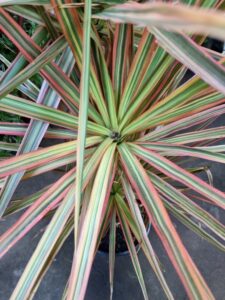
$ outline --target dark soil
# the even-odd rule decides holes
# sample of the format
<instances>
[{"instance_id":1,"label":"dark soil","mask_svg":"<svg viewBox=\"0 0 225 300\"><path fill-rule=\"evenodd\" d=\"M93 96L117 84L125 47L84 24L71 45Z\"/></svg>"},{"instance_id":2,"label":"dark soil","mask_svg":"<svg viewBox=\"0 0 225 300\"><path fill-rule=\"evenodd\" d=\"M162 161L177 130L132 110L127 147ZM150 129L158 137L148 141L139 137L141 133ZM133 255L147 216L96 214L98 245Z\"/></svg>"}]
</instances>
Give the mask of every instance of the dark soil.
<instances>
[{"instance_id":1,"label":"dark soil","mask_svg":"<svg viewBox=\"0 0 225 300\"><path fill-rule=\"evenodd\" d=\"M122 230L120 227L117 227L116 234L116 245L115 250L116 254L123 253L123 252L127 252L128 250L125 239L124 238ZM109 251L109 232L108 230L105 236L102 240L99 247L99 251L108 253ZM135 242L135 245L139 244L138 243L137 241L133 241Z\"/></svg>"},{"instance_id":2,"label":"dark soil","mask_svg":"<svg viewBox=\"0 0 225 300\"><path fill-rule=\"evenodd\" d=\"M122 254L128 252L128 248L124 237L123 231L118 221L116 229L116 241L115 250L116 254ZM101 242L98 250L101 252L105 252L108 253L109 251L109 229L106 234L103 238ZM146 227L146 230L149 231L150 227L148 218L143 207L139 201L140 207L140 208L143 220ZM138 242L133 235L133 240L136 247L138 246Z\"/></svg>"}]
</instances>

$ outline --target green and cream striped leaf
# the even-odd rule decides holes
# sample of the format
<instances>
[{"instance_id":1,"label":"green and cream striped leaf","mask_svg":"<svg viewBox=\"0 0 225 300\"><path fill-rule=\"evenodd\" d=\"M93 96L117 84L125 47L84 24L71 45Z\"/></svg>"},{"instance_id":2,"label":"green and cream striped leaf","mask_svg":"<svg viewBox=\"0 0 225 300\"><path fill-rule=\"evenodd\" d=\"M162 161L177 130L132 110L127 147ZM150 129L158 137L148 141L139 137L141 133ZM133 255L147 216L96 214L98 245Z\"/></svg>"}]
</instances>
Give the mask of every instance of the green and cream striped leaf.
<instances>
[{"instance_id":1,"label":"green and cream striped leaf","mask_svg":"<svg viewBox=\"0 0 225 300\"><path fill-rule=\"evenodd\" d=\"M225 39L224 29L225 27L224 15L222 10L208 9L215 4L216 1L211 1L211 4L204 7L189 6L181 3L177 3L173 5L170 3L156 3L158 2L140 4L136 3L126 3L126 4L108 8L96 15L98 17L112 20L118 22L122 22L138 24L145 26L149 26L167 30L170 31L182 31L199 34L210 35L220 39Z\"/></svg>"},{"instance_id":2,"label":"green and cream striped leaf","mask_svg":"<svg viewBox=\"0 0 225 300\"><path fill-rule=\"evenodd\" d=\"M175 188L170 184L156 175L152 173L149 173L150 178L155 187L157 188L158 192L178 206L178 210L180 207L186 214L191 215L196 219L206 226L212 231L219 237L224 240L225 240L225 226L210 214L199 206L199 205L183 194L182 192Z\"/></svg>"},{"instance_id":3,"label":"green and cream striped leaf","mask_svg":"<svg viewBox=\"0 0 225 300\"><path fill-rule=\"evenodd\" d=\"M108 111L111 123L112 130L117 131L118 129L117 111L116 106L116 95L114 95L113 84L109 73L109 69L107 65L106 60L104 56L104 52L102 48L101 41L98 35L97 31L92 28L92 36L94 39L96 43L96 50L98 57L99 58L95 60L96 66L96 68L99 68L99 80L101 83L103 91L105 101L106 101Z\"/></svg>"},{"instance_id":4,"label":"green and cream striped leaf","mask_svg":"<svg viewBox=\"0 0 225 300\"><path fill-rule=\"evenodd\" d=\"M83 32L79 18L79 16L76 9L66 8L63 7L64 4L70 3L70 1L64 0L63 1L59 0L52 0L51 2L56 14L56 16L60 24L64 34L70 46L75 58L81 72L82 66L82 51L83 53L82 44L82 40ZM110 126L108 112L105 103L99 81L98 81L96 73L92 63L90 65L90 92L101 115L104 121L105 125Z\"/></svg>"},{"instance_id":5,"label":"green and cream striped leaf","mask_svg":"<svg viewBox=\"0 0 225 300\"><path fill-rule=\"evenodd\" d=\"M183 144L187 144L195 142L203 141L207 140L211 140L223 138L225 137L225 129L224 125L219 127L202 130L194 131L182 134L179 134L172 137L167 138L163 138L162 141L168 143L173 143L181 145Z\"/></svg>"},{"instance_id":6,"label":"green and cream striped leaf","mask_svg":"<svg viewBox=\"0 0 225 300\"><path fill-rule=\"evenodd\" d=\"M139 43L137 51L132 61L132 63L130 68L124 89L119 105L118 117L120 121L121 120L127 111L128 108L134 94L139 85L146 70L149 64L149 62L151 55L153 36L146 31L145 31Z\"/></svg>"},{"instance_id":7,"label":"green and cream striped leaf","mask_svg":"<svg viewBox=\"0 0 225 300\"><path fill-rule=\"evenodd\" d=\"M36 282L40 275L44 266L48 260L48 258L52 250L55 246L55 244L60 235L60 233L63 229L67 220L71 214L74 208L74 193L75 187L73 184L72 187L63 201L57 210L36 249L33 255L28 263L22 276L18 284L11 297L13 299L23 299L29 296L34 287ZM104 154L105 149L103 146L103 152L95 152L94 154L87 163L84 170L84 181L83 189L87 186L90 176L95 174L97 166L101 163L105 156L104 166L105 168L105 164L110 168L108 171L109 178L112 174L110 173L113 163L114 147L109 148L107 155ZM108 164L110 158L111 164L111 168ZM72 180L74 182L73 177Z\"/></svg>"},{"instance_id":8,"label":"green and cream striped leaf","mask_svg":"<svg viewBox=\"0 0 225 300\"><path fill-rule=\"evenodd\" d=\"M48 186L42 189L37 192L33 193L32 195L11 201L4 214L3 217L6 217L10 215L20 211L28 207L36 201L51 185Z\"/></svg>"},{"instance_id":9,"label":"green and cream striped leaf","mask_svg":"<svg viewBox=\"0 0 225 300\"><path fill-rule=\"evenodd\" d=\"M159 125L166 125L187 116L195 115L197 112L201 112L209 108L214 107L225 102L225 98L222 94L215 93L208 95L190 102L182 106L165 111L166 106L162 108L164 112L158 116L157 111L153 112L151 110L148 110L143 114L124 128L123 133L127 135L132 133L148 129L155 127ZM160 107L158 111L160 113ZM185 100L188 101L188 99Z\"/></svg>"},{"instance_id":10,"label":"green and cream striped leaf","mask_svg":"<svg viewBox=\"0 0 225 300\"><path fill-rule=\"evenodd\" d=\"M149 217L152 221L152 223L168 254L184 286L189 297L195 299L201 298L215 299L203 279L183 245L170 219L161 199L156 191L147 174L138 160L124 143L119 145L119 150L124 170L137 194L142 203L145 207Z\"/></svg>"},{"instance_id":11,"label":"green and cream striped leaf","mask_svg":"<svg viewBox=\"0 0 225 300\"><path fill-rule=\"evenodd\" d=\"M180 61L184 65L193 71L207 83L222 93L225 94L224 82L225 78L225 68L220 64L211 58L206 51L203 50L203 48L200 49L197 44L194 43L192 39L187 36L176 33L170 32L156 28L150 28L151 32L155 35L160 45L174 57Z\"/></svg>"},{"instance_id":12,"label":"green and cream striped leaf","mask_svg":"<svg viewBox=\"0 0 225 300\"><path fill-rule=\"evenodd\" d=\"M45 78L53 89L59 94L69 107L71 110L76 112L79 105L79 93L78 89L75 85L65 73L53 62L50 64L45 66L41 71L41 73ZM15 21L7 12L0 8L0 23L2 26L4 32L12 41L18 48L28 61L32 62L36 57L40 54L41 50L37 45ZM98 113L94 107L90 105L89 109L90 117L96 121L100 124L102 124L102 120Z\"/></svg>"},{"instance_id":13,"label":"green and cream striped leaf","mask_svg":"<svg viewBox=\"0 0 225 300\"><path fill-rule=\"evenodd\" d=\"M37 97L38 97L39 89L31 80L27 80L24 82L25 83L20 85L16 88L20 91L25 95L31 99L35 101L36 101ZM9 67L11 63L7 60L6 61L2 59L2 57L0 54L0 60ZM0 85L1 83L1 79L5 74L5 72L1 72L0 70Z\"/></svg>"},{"instance_id":14,"label":"green and cream striped leaf","mask_svg":"<svg viewBox=\"0 0 225 300\"><path fill-rule=\"evenodd\" d=\"M154 130L140 138L138 141L143 142L150 140L149 141L156 141L163 138L167 137L168 135L175 134L180 130L185 129L187 129L195 125L198 125L218 117L224 113L225 113L225 105L218 105L218 106L208 109L198 113L196 113L188 117L183 118L177 121L161 127Z\"/></svg>"},{"instance_id":15,"label":"green and cream striped leaf","mask_svg":"<svg viewBox=\"0 0 225 300\"><path fill-rule=\"evenodd\" d=\"M119 206L117 206L117 210L120 222L121 227L123 231L123 233L127 246L133 265L135 271L141 287L144 299L147 300L149 299L147 290L145 284L142 272L137 253L137 249L135 247L133 238L128 224L127 223L126 218L122 210L121 211ZM117 198L117 195L114 197Z\"/></svg>"},{"instance_id":16,"label":"green and cream striped leaf","mask_svg":"<svg viewBox=\"0 0 225 300\"><path fill-rule=\"evenodd\" d=\"M48 164L47 164L33 168L33 169L26 171L22 179L25 180L36 176L50 171L61 172L64 170L61 168L65 166L66 168L70 167L71 164L75 162L76 158L75 154L73 153L71 154L66 156L62 158L56 159L52 161L49 161ZM85 158L88 159L89 159L92 154L96 151L99 154L98 148L94 147L92 147L90 148L85 150ZM89 176L91 176L92 172L91 174L92 168L93 167L91 164L90 169ZM98 161L97 158L96 161Z\"/></svg>"},{"instance_id":17,"label":"green and cream striped leaf","mask_svg":"<svg viewBox=\"0 0 225 300\"><path fill-rule=\"evenodd\" d=\"M164 76L166 71L171 67L174 60L172 57L167 55L160 65L157 69L151 69L152 73L150 78L147 83L141 90L133 102L129 107L121 122L120 126L120 130L122 130L136 114L136 113L140 113L143 109L143 105L145 104L149 105L150 100L149 102L148 98L151 98L151 95L154 91L158 84L162 81L162 77ZM157 60L157 56L152 58L152 60ZM145 101L147 97L147 103L145 103L146 101ZM162 56L164 56L164 53L162 53ZM152 63L151 66L153 65Z\"/></svg>"},{"instance_id":18,"label":"green and cream striped leaf","mask_svg":"<svg viewBox=\"0 0 225 300\"><path fill-rule=\"evenodd\" d=\"M98 235L100 228L100 222L104 213L109 198L109 194L113 179L114 179L113 170L115 150L116 145L112 144L103 155L101 162L96 175L87 211L84 221L84 225L81 230L80 234L80 238L77 247L76 252L76 256L74 257L72 271L71 270L70 282L68 290L68 299L84 299L85 292L93 261L95 252L95 248L97 244Z\"/></svg>"},{"instance_id":19,"label":"green and cream striped leaf","mask_svg":"<svg viewBox=\"0 0 225 300\"><path fill-rule=\"evenodd\" d=\"M132 25L124 24L116 24L115 34L114 35L112 60L112 79L115 96L117 107L123 92L131 62L133 53L133 44L132 46L133 38L133 32Z\"/></svg>"},{"instance_id":20,"label":"green and cream striped leaf","mask_svg":"<svg viewBox=\"0 0 225 300\"><path fill-rule=\"evenodd\" d=\"M89 98L90 76L90 70L91 42L90 38L91 32L91 15L92 11L91 7L92 1L88 0L85 3L84 21L83 36L83 44L82 67L81 74L80 97L78 125L77 150L76 156L77 166L76 174L75 193L76 204L74 218L74 227L75 247L77 246L78 240L78 229L80 210L82 199L83 172L84 160L84 152L86 140L87 123L88 113Z\"/></svg>"},{"instance_id":21,"label":"green and cream striped leaf","mask_svg":"<svg viewBox=\"0 0 225 300\"><path fill-rule=\"evenodd\" d=\"M54 261L56 256L61 249L63 245L66 240L70 235L73 229L73 217L70 217L67 222L63 230L55 244L48 257L48 259L47 261L40 272L39 276L33 286L32 290L30 294L30 299L33 299L45 275L51 266Z\"/></svg>"},{"instance_id":22,"label":"green and cream striped leaf","mask_svg":"<svg viewBox=\"0 0 225 300\"><path fill-rule=\"evenodd\" d=\"M9 67L8 68L4 73L4 74L0 79L0 84L3 85L7 82L9 81L15 76L27 65L28 65L28 61L25 58L20 52L15 59L11 62ZM42 27L38 27L35 31L32 37L33 41L38 45L44 43L43 47L48 41L48 37L46 29Z\"/></svg>"},{"instance_id":23,"label":"green and cream striped leaf","mask_svg":"<svg viewBox=\"0 0 225 300\"><path fill-rule=\"evenodd\" d=\"M0 238L0 258L16 243L42 219L45 217L48 212L57 207L60 202L65 196L70 188L72 184L75 179L75 170L73 169L67 173L63 176L55 183L32 204L22 215Z\"/></svg>"},{"instance_id":24,"label":"green and cream striped leaf","mask_svg":"<svg viewBox=\"0 0 225 300\"><path fill-rule=\"evenodd\" d=\"M224 193L209 185L202 180L196 176L188 172L171 161L166 158L155 152L133 144L129 144L130 147L135 154L142 159L169 177L177 181L194 190L205 197L210 199L215 204L223 208L225 207L225 195Z\"/></svg>"},{"instance_id":25,"label":"green and cream striped leaf","mask_svg":"<svg viewBox=\"0 0 225 300\"><path fill-rule=\"evenodd\" d=\"M0 143L0 150L10 151L14 152L18 152L17 151L19 147L19 144L15 143L1 142Z\"/></svg>"},{"instance_id":26,"label":"green and cream striped leaf","mask_svg":"<svg viewBox=\"0 0 225 300\"><path fill-rule=\"evenodd\" d=\"M24 123L18 123L4 122L0 122L0 133L1 135L14 136L19 136L23 137L25 134L29 125L30 124ZM45 137L48 139L66 139L64 140L70 139L74 139L78 136L77 135L76 131L69 130L58 128L48 128L48 129L45 134Z\"/></svg>"},{"instance_id":27,"label":"green and cream striped leaf","mask_svg":"<svg viewBox=\"0 0 225 300\"><path fill-rule=\"evenodd\" d=\"M125 176L122 179L123 189L130 208L137 225L137 230L139 231L140 239L141 240L140 245L144 252L148 260L158 279L168 299L174 299L174 298L167 284L158 259L155 253L147 234L147 229L142 217L134 192L129 182ZM125 212L124 206L124 201L119 201L119 199L117 199L117 204L122 205L123 203L123 209Z\"/></svg>"},{"instance_id":28,"label":"green and cream striped leaf","mask_svg":"<svg viewBox=\"0 0 225 300\"><path fill-rule=\"evenodd\" d=\"M175 145L167 143L161 142L157 142L153 143L149 142L150 143L144 143L140 144L140 146L146 149L159 152L163 156L176 156L174 157L181 156L186 156L197 157L203 159L214 161L222 163L225 163L225 154L217 153L212 152L214 151L206 151L212 147L199 148L201 147L191 147L179 145ZM223 151L225 151L225 146L221 145L217 146L212 146L213 148L218 147L222 148Z\"/></svg>"},{"instance_id":29,"label":"green and cream striped leaf","mask_svg":"<svg viewBox=\"0 0 225 300\"><path fill-rule=\"evenodd\" d=\"M63 36L61 36L35 59L32 62L9 81L3 85L1 85L1 90L0 97L4 97L12 91L21 84L23 83L32 76L40 71L41 67L42 68L51 61L59 54L64 50L66 46L65 39Z\"/></svg>"},{"instance_id":30,"label":"green and cream striped leaf","mask_svg":"<svg viewBox=\"0 0 225 300\"><path fill-rule=\"evenodd\" d=\"M63 158L68 155L75 152L77 148L77 141L70 141L72 142L67 142L48 147L28 153L22 154L18 156L7 159L0 162L0 176L1 178L17 172L23 170L28 170L37 166L40 166L48 162L53 161L57 158ZM91 137L87 138L86 147L89 147L98 144L102 141L102 137Z\"/></svg>"},{"instance_id":31,"label":"green and cream striped leaf","mask_svg":"<svg viewBox=\"0 0 225 300\"><path fill-rule=\"evenodd\" d=\"M116 225L117 227L116 220L116 211L114 207L112 214L110 226L109 241L109 274L110 292L110 300L112 300L113 299L114 281L115 260L116 238Z\"/></svg>"},{"instance_id":32,"label":"green and cream striped leaf","mask_svg":"<svg viewBox=\"0 0 225 300\"><path fill-rule=\"evenodd\" d=\"M225 252L225 245L223 244L211 234L206 230L199 224L198 224L191 219L189 215L185 214L186 213L179 208L173 207L175 206L165 199L162 198L164 201L166 207L170 212L173 215L183 224L189 229L196 233L196 234L210 243L219 250Z\"/></svg>"},{"instance_id":33,"label":"green and cream striped leaf","mask_svg":"<svg viewBox=\"0 0 225 300\"><path fill-rule=\"evenodd\" d=\"M38 148L49 125L49 122L44 122L37 120L32 119L29 125L25 135L17 152L17 155L35 150ZM40 90L39 96L36 100L36 102L57 108L59 104L61 99L55 91L51 89L46 81L44 81ZM5 203L9 202L19 183L24 174L24 171L13 174L11 177L8 177L3 188L1 192L1 202ZM71 52L69 48L67 48L57 62L58 62L63 71L70 74L71 70L73 66L73 57Z\"/></svg>"},{"instance_id":34,"label":"green and cream striped leaf","mask_svg":"<svg viewBox=\"0 0 225 300\"><path fill-rule=\"evenodd\" d=\"M148 229L144 223L139 207L135 198L134 193L128 181L124 175L123 179L123 184L124 190L126 194L126 198L128 201L130 208L130 210L127 205L121 196L121 195L117 194L117 204L123 212L134 236L139 243L138 247L142 249L152 268L156 275L168 299L174 299L172 294L167 284L163 274L160 263L153 249L147 234Z\"/></svg>"},{"instance_id":35,"label":"green and cream striped leaf","mask_svg":"<svg viewBox=\"0 0 225 300\"><path fill-rule=\"evenodd\" d=\"M74 206L74 186L72 186L63 201L58 208L53 217L51 221L45 231L32 256L25 269L18 283L11 296L11 300L22 300L30 297L30 294L35 284L38 277L58 239L63 231L68 220L73 210Z\"/></svg>"},{"instance_id":36,"label":"green and cream striped leaf","mask_svg":"<svg viewBox=\"0 0 225 300\"><path fill-rule=\"evenodd\" d=\"M11 112L13 107L14 114L18 114L18 115L39 120L57 125L58 126L73 130L77 129L78 125L78 118L75 116L65 112L39 104L11 95L9 95L0 100L0 110L2 111ZM93 122L89 121L87 125L88 132L96 133L102 135L110 135L110 130L104 127Z\"/></svg>"}]
</instances>

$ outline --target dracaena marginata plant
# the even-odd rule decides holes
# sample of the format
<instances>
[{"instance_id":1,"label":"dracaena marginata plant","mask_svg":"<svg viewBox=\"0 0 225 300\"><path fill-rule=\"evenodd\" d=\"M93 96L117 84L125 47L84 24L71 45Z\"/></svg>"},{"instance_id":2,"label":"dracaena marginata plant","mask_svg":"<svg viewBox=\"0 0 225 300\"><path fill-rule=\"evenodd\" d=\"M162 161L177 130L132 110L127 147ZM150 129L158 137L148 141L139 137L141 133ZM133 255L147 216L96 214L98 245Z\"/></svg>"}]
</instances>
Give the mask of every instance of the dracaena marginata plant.
<instances>
[{"instance_id":1,"label":"dracaena marginata plant","mask_svg":"<svg viewBox=\"0 0 225 300\"><path fill-rule=\"evenodd\" d=\"M102 238L109 232L109 272L112 299L115 254L116 228L121 227L145 300L148 296L134 241L139 242L168 299L173 299L157 256L146 232L146 225L143 220L143 209L162 243L190 299L215 299L187 251L171 220L171 214L183 224L224 252L225 226L204 209L201 203L207 202L211 205L225 209L225 194L212 186L211 182L203 181L197 174L205 168L194 167L188 168L182 163L187 157L225 163L224 145L211 144L225 137L225 127L208 128L214 119L225 113L225 59L220 55L201 46L208 34L221 39L225 38L225 20L222 12L224 1L192 0L181 3L164 2L138 3L115 0L109 1L32 0L22 1L0 0L0 30L18 49L18 56L10 63L1 55L3 61L9 68L0 76L0 111L20 116L22 122L0 122L0 134L22 137L20 144L0 143L0 149L14 151L15 155L0 161L1 192L0 213L7 223L7 216L22 210L19 219L0 237L0 256L4 255L38 223L45 217L49 217L49 222L11 297L16 300L31 299L58 252L69 235L74 232L74 257L71 273L62 298L79 300L84 298L92 264ZM12 197L19 183L32 177L63 167L64 171L60 179L36 193L15 201ZM19 16L37 25L31 38L13 16ZM30 78L35 74L40 74L42 81L41 87L36 87ZM187 81L181 81L188 67L196 74ZM50 146L40 146L42 139L54 139L59 142ZM14 90L19 90L19 96L15 96Z\"/></svg>"}]
</instances>

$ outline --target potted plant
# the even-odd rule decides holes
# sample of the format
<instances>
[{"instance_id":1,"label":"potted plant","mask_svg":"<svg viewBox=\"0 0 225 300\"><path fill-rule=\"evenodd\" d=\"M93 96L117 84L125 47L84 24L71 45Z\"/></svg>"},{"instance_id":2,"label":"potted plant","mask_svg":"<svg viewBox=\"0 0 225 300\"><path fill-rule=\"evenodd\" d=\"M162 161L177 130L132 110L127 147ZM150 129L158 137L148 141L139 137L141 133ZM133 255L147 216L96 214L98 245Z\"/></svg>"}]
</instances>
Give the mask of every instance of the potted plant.
<instances>
[{"instance_id":1,"label":"potted plant","mask_svg":"<svg viewBox=\"0 0 225 300\"><path fill-rule=\"evenodd\" d=\"M0 110L30 119L29 123L0 122L0 133L15 136L22 136L22 140L17 149L16 156L7 158L0 162L1 191L0 215L7 220L8 215L23 209L22 216L0 237L0 252L1 257L34 226L45 217L50 217L49 225L45 230L10 299L31 299L54 258L70 233L74 232L74 259L70 277L63 297L67 299L83 299L94 258L103 237L109 231L109 255L111 294L112 298L117 225L119 221L145 300L148 297L135 245L138 240L168 299L174 299L147 234L143 216L152 224L181 280L190 299L213 299L213 295L184 246L170 218L170 213L188 227L224 251L225 226L202 207L200 201L225 209L225 194L201 179L196 174L204 169L198 167L188 168L182 165L183 157L200 158L225 163L224 145L211 145L217 140L225 137L225 127L207 128L210 122L225 112L225 73L223 57L201 46L207 35L224 39L224 15L218 10L224 6L223 1L202 1L200 8L197 1L187 1L183 4L158 2L140 4L121 0L76 2L68 0L16 1L0 0L0 28L18 49L19 54L0 78ZM46 188L19 201L11 201L16 188L21 181L65 166L61 178ZM31 38L12 15L18 15L38 25ZM37 89L27 80L37 73L43 78L41 88ZM196 75L180 85L187 68L191 69ZM58 142L50 146L40 147L42 140L55 138ZM12 95L13 89L20 89L21 97ZM3 149L17 146L6 143L0 143ZM205 226L199 227L198 222Z\"/></svg>"}]
</instances>

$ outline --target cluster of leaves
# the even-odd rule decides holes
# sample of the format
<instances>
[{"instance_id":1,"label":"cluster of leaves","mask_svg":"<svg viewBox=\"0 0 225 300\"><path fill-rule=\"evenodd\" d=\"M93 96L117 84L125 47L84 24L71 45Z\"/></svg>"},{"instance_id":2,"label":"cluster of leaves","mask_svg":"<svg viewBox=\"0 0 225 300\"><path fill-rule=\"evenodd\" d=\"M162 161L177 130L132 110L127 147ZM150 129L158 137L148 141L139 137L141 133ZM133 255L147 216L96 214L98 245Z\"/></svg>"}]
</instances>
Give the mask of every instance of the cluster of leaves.
<instances>
[{"instance_id":1,"label":"cluster of leaves","mask_svg":"<svg viewBox=\"0 0 225 300\"><path fill-rule=\"evenodd\" d=\"M17 57L18 51L14 44L10 40L2 31L0 34L0 75L2 76L3 74L10 65L11 62ZM15 14L14 18L16 22L20 23L25 32L31 37L34 33L37 25L33 22L25 19ZM21 121L21 117L12 113L4 112L0 111L0 122L12 122L17 123ZM17 143L17 144L21 141L21 137L16 136L12 136L2 135L0 137L0 141L11 143ZM0 157L8 156L16 152L14 150L8 149L8 151L4 149L5 150L0 150ZM40 86L41 84L41 77L37 75L30 79L37 85ZM11 94L20 96L21 94L19 90L14 90Z\"/></svg>"},{"instance_id":2,"label":"cluster of leaves","mask_svg":"<svg viewBox=\"0 0 225 300\"><path fill-rule=\"evenodd\" d=\"M137 3L117 0L76 2L68 0L17 0L0 0L0 29L20 52L0 78L0 111L13 113L30 120L29 124L22 122L0 122L0 134L23 137L17 146L7 143L0 143L1 150L13 148L17 155L0 162L1 193L0 206L0 215L4 217L23 209L22 215L0 238L0 256L4 255L42 219L50 215L51 220L24 271L11 297L17 300L31 299L58 252L69 235L73 230L75 239L73 263L69 280L62 299L84 299L92 264L102 238L109 232L109 256L111 296L112 298L117 224L119 221L145 300L148 296L133 237L139 242L168 299L173 299L154 249L147 235L143 217L143 210L157 233L183 284L190 299L214 299L211 292L184 246L170 218L171 213L181 222L224 252L225 226L205 210L195 199L194 194L201 201L225 209L225 194L195 175L201 168L182 168L183 157L200 158L225 164L224 145L211 145L218 140L225 137L225 127L211 128L207 127L213 120L225 112L225 57L202 48L206 33L224 40L225 16L218 10L223 9L224 2L207 0L197 1L192 0L174 4L165 2ZM54 183L38 192L18 201L10 201L20 181L61 167L67 166L65 173ZM21 16L37 24L31 38L11 14ZM42 148L40 144L43 139L57 138L58 144ZM188 67L197 75L179 85ZM34 85L30 79L36 73L43 78L40 88ZM20 90L22 96L11 95L14 89Z\"/></svg>"}]
</instances>

